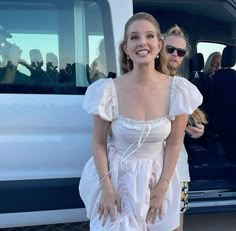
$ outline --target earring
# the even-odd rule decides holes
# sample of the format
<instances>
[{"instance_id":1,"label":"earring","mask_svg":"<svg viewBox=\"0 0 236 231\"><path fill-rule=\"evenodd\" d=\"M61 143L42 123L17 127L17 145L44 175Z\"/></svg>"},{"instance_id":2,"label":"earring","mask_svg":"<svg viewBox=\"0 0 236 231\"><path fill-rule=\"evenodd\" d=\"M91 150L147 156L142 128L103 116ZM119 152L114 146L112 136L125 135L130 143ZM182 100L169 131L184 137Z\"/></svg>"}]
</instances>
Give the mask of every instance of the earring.
<instances>
[{"instance_id":1,"label":"earring","mask_svg":"<svg viewBox=\"0 0 236 231\"><path fill-rule=\"evenodd\" d=\"M159 54L157 54L156 58L158 59L159 58Z\"/></svg>"},{"instance_id":2,"label":"earring","mask_svg":"<svg viewBox=\"0 0 236 231\"><path fill-rule=\"evenodd\" d=\"M128 55L127 55L126 59L127 59L128 62L129 60L130 59Z\"/></svg>"}]
</instances>

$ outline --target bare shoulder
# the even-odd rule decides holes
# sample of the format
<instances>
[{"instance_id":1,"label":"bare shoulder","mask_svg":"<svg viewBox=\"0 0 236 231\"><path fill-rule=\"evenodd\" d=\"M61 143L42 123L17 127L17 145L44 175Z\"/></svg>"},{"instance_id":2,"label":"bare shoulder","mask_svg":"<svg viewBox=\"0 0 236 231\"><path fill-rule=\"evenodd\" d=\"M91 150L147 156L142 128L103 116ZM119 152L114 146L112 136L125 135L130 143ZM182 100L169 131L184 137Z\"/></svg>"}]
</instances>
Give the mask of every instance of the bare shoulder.
<instances>
[{"instance_id":1,"label":"bare shoulder","mask_svg":"<svg viewBox=\"0 0 236 231\"><path fill-rule=\"evenodd\" d=\"M127 86L127 74L123 74L125 75L122 75L114 79L113 78L114 83L117 88L125 88L123 87Z\"/></svg>"},{"instance_id":2,"label":"bare shoulder","mask_svg":"<svg viewBox=\"0 0 236 231\"><path fill-rule=\"evenodd\" d=\"M171 83L173 79L173 76L167 75L165 75L163 74L167 82Z\"/></svg>"},{"instance_id":3,"label":"bare shoulder","mask_svg":"<svg viewBox=\"0 0 236 231\"><path fill-rule=\"evenodd\" d=\"M173 77L169 75L163 74L161 75L162 79L161 77L162 83L162 85L168 87L170 87L172 83L173 79Z\"/></svg>"}]
</instances>

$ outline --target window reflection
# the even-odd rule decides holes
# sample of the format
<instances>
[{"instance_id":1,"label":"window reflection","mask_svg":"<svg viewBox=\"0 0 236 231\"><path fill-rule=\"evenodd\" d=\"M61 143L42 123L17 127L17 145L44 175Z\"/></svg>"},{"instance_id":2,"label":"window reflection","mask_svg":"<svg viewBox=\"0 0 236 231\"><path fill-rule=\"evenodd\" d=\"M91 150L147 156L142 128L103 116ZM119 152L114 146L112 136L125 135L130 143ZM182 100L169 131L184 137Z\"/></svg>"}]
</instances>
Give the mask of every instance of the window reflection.
<instances>
[{"instance_id":1,"label":"window reflection","mask_svg":"<svg viewBox=\"0 0 236 231\"><path fill-rule=\"evenodd\" d=\"M86 89L79 91L101 77L106 78L109 72L115 72L115 60L109 60L109 65L106 58L107 44L109 44L109 50L114 53L113 37L103 29L111 32L111 27L110 20L104 20L110 17L106 10L107 4L105 1L102 3L94 1L60 1L39 3L32 0L20 5L20 0L15 4L8 4L0 0L0 41L1 39L1 25L7 33L12 36L3 39L8 46L5 50L0 46L0 92L17 93L17 89L24 85L24 90L20 89L20 93L27 93L27 89L25 86L31 87L30 93L34 93L34 87L37 87L37 92L53 94L83 94ZM4 89L3 85L11 85ZM94 78L93 72L97 72Z\"/></svg>"}]
</instances>

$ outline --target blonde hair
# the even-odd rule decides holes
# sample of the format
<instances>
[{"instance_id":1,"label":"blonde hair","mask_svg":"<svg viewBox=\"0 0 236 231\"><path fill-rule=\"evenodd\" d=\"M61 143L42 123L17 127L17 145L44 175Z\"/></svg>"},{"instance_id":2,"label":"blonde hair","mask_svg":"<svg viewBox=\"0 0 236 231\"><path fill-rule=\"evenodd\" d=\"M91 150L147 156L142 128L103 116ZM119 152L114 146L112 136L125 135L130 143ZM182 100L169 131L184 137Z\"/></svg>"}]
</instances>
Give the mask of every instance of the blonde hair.
<instances>
[{"instance_id":1,"label":"blonde hair","mask_svg":"<svg viewBox=\"0 0 236 231\"><path fill-rule=\"evenodd\" d=\"M189 41L189 39L187 35L182 28L181 28L176 24L170 28L164 35L163 33L164 41L167 37L171 36L175 36L180 37L184 39L186 43L186 56L190 54L191 48Z\"/></svg>"},{"instance_id":2,"label":"blonde hair","mask_svg":"<svg viewBox=\"0 0 236 231\"><path fill-rule=\"evenodd\" d=\"M124 35L124 37L119 46L119 52L120 54L119 61L122 75L132 70L133 68L133 60L129 59L123 48L126 43L127 43L128 37L128 30L131 25L136 21L141 20L145 20L153 24L156 29L158 38L161 39L161 35L160 28L159 24L153 16L147 13L143 12L139 12L139 13L134 14L127 22L125 26ZM168 61L168 57L165 49L163 45L160 51L158 60L156 57L155 62L155 69L162 73L167 74L169 75L169 71L167 67Z\"/></svg>"},{"instance_id":3,"label":"blonde hair","mask_svg":"<svg viewBox=\"0 0 236 231\"><path fill-rule=\"evenodd\" d=\"M210 54L207 59L203 70L204 73L209 74L211 71L211 64L213 59L217 56L221 56L221 53L219 52L214 52Z\"/></svg>"}]
</instances>

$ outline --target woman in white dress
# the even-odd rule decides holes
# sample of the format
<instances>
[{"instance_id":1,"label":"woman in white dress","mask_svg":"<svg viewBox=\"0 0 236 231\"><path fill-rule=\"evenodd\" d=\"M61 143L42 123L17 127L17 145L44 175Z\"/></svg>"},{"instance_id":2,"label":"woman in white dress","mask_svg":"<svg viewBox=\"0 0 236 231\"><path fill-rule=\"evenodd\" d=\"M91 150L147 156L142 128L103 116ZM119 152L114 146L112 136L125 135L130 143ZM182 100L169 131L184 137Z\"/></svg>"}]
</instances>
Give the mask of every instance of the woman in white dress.
<instances>
[{"instance_id":1,"label":"woman in white dress","mask_svg":"<svg viewBox=\"0 0 236 231\"><path fill-rule=\"evenodd\" d=\"M87 90L83 106L86 111L94 115L93 146L93 155L85 165L79 187L80 195L84 202L90 222L90 230L95 231L105 230L126 231L171 231L179 226L180 192L180 185L178 175L175 169L188 116L202 103L202 97L197 88L184 78L176 76L172 78L169 74L167 67L167 55L163 43L158 22L148 13L137 13L130 18L126 24L124 38L120 45L120 62L122 75L116 79L102 79L93 83Z\"/></svg>"}]
</instances>

